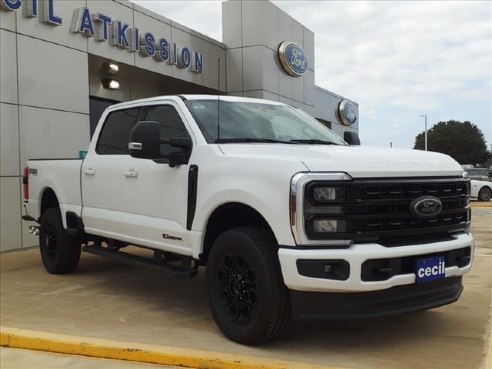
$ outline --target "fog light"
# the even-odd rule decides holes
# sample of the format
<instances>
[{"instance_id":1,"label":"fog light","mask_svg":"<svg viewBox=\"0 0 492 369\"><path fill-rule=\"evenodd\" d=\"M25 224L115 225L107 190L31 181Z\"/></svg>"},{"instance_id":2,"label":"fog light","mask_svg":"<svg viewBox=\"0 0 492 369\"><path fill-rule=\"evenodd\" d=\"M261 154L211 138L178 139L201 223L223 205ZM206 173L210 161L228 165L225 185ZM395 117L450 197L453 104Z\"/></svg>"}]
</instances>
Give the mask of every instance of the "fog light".
<instances>
[{"instance_id":1,"label":"fog light","mask_svg":"<svg viewBox=\"0 0 492 369\"><path fill-rule=\"evenodd\" d=\"M329 264L325 264L327 265L324 265L324 273L329 274L334 272L334 266Z\"/></svg>"},{"instance_id":2,"label":"fog light","mask_svg":"<svg viewBox=\"0 0 492 369\"><path fill-rule=\"evenodd\" d=\"M314 232L317 233L330 233L337 232L337 233L346 231L346 221L344 220L332 219L315 219L313 223Z\"/></svg>"},{"instance_id":3,"label":"fog light","mask_svg":"<svg viewBox=\"0 0 492 369\"><path fill-rule=\"evenodd\" d=\"M319 278L335 280L347 280L350 275L350 266L348 262L344 260L308 260L300 259L296 261L298 271L300 275L313 278Z\"/></svg>"},{"instance_id":4,"label":"fog light","mask_svg":"<svg viewBox=\"0 0 492 369\"><path fill-rule=\"evenodd\" d=\"M337 200L341 200L344 199L344 189L342 188L330 187L315 187L313 190L313 197L316 202L320 202L323 203Z\"/></svg>"}]
</instances>

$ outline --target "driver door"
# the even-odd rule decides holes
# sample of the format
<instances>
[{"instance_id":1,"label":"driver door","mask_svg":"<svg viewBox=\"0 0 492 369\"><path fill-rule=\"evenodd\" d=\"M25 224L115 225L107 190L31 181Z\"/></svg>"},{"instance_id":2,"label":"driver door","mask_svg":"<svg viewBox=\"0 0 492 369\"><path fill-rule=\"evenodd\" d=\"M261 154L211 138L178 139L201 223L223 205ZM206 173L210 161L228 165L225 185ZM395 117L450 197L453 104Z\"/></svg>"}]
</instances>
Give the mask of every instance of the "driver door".
<instances>
[{"instance_id":1,"label":"driver door","mask_svg":"<svg viewBox=\"0 0 492 369\"><path fill-rule=\"evenodd\" d=\"M125 167L128 174L123 180L122 189L126 227L129 238L136 244L143 245L163 250L189 255L191 252L190 243L187 237L186 223L188 195L188 175L189 165L181 165L171 168L168 164L167 159L156 160L136 158L125 156ZM162 139L173 137L191 137L184 123L184 119L179 109L173 102L143 107L140 120L159 122L160 128L160 135ZM161 144L160 153L165 156L175 149L168 144Z\"/></svg>"}]
</instances>

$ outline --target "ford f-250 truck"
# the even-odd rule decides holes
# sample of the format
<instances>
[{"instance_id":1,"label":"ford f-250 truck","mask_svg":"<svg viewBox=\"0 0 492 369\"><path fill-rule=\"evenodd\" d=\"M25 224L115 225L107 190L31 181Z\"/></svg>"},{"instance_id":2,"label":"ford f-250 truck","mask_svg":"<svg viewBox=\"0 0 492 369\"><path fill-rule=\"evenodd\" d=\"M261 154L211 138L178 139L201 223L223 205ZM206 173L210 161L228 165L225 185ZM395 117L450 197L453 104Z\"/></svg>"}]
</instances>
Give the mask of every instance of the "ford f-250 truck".
<instances>
[{"instance_id":1,"label":"ford f-250 truck","mask_svg":"<svg viewBox=\"0 0 492 369\"><path fill-rule=\"evenodd\" d=\"M462 292L462 276L471 269L475 241L470 234L470 184L459 164L446 155L421 151L375 148L350 145L316 120L300 110L278 102L222 96L187 95L159 97L123 103L109 107L101 117L84 160L30 160L24 178L26 209L25 219L40 223L30 228L39 235L42 260L48 272L61 274L75 271L82 250L132 263L156 267L175 276L193 277L200 266L205 266L211 313L221 331L231 339L248 345L272 340L284 332L291 319L329 319L375 317L438 307L456 301ZM124 249L128 244L154 250L152 259Z\"/></svg>"}]
</instances>

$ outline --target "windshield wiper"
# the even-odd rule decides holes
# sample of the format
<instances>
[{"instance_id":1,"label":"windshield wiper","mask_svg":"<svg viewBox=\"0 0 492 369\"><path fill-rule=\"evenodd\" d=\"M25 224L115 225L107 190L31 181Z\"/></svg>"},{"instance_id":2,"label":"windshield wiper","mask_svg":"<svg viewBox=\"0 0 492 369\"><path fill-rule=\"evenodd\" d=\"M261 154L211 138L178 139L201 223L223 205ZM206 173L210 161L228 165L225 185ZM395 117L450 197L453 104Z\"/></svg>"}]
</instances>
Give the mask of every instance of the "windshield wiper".
<instances>
[{"instance_id":1,"label":"windshield wiper","mask_svg":"<svg viewBox=\"0 0 492 369\"><path fill-rule=\"evenodd\" d=\"M297 144L297 142L293 141L294 140L286 141L273 139L263 138L221 138L215 140L215 143L272 143L293 144Z\"/></svg>"},{"instance_id":2,"label":"windshield wiper","mask_svg":"<svg viewBox=\"0 0 492 369\"><path fill-rule=\"evenodd\" d=\"M332 145L337 145L339 144L329 141L328 141L317 139L294 139L289 141L300 144L313 144Z\"/></svg>"}]
</instances>

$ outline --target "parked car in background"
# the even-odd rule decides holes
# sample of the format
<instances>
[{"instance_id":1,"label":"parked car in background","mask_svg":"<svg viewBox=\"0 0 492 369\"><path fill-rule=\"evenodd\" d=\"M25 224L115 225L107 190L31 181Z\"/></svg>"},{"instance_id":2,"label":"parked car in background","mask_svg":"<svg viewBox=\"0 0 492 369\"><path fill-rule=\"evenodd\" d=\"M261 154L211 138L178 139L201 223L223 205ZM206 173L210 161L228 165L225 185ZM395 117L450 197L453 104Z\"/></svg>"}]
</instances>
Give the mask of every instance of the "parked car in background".
<instances>
[{"instance_id":1,"label":"parked car in background","mask_svg":"<svg viewBox=\"0 0 492 369\"><path fill-rule=\"evenodd\" d=\"M492 195L492 183L488 181L471 180L471 198L476 198L480 201L488 201L491 199Z\"/></svg>"},{"instance_id":2,"label":"parked car in background","mask_svg":"<svg viewBox=\"0 0 492 369\"><path fill-rule=\"evenodd\" d=\"M489 173L487 169L488 168L466 168L464 169L467 173L469 178L473 180L484 181L489 181Z\"/></svg>"}]
</instances>

